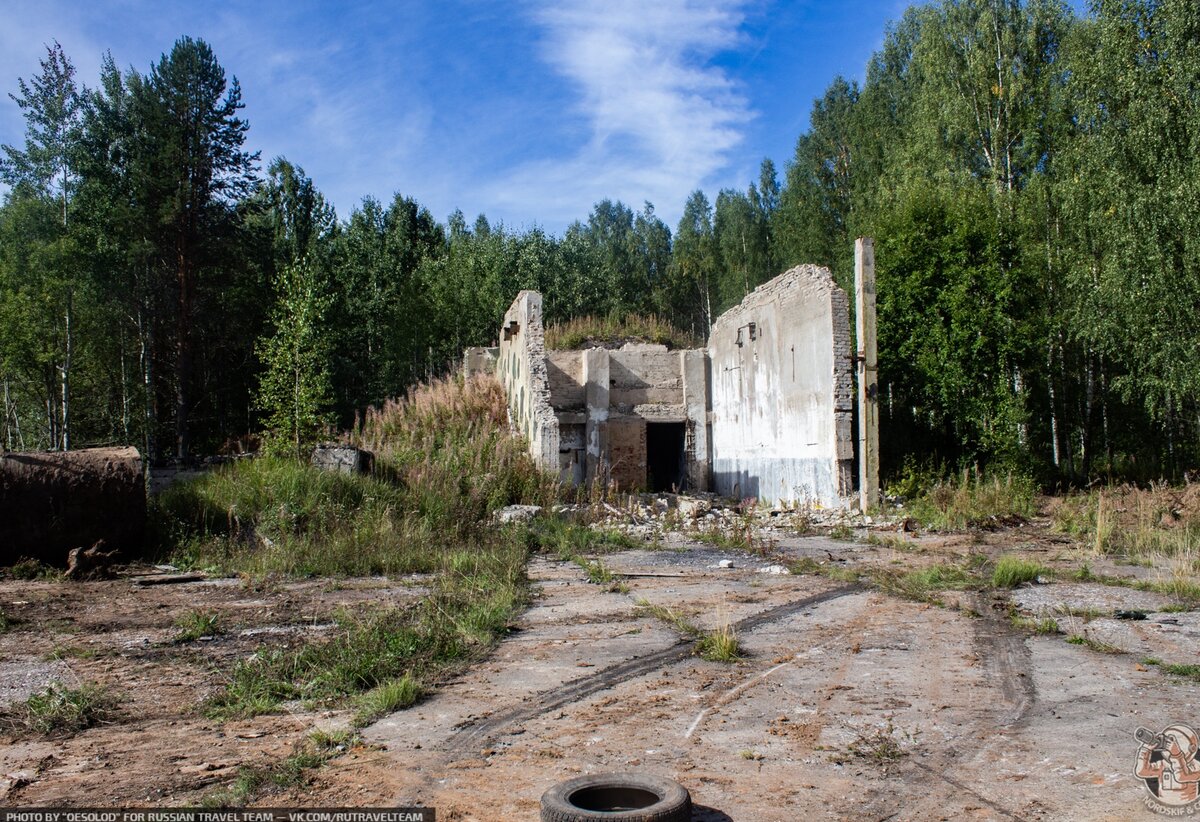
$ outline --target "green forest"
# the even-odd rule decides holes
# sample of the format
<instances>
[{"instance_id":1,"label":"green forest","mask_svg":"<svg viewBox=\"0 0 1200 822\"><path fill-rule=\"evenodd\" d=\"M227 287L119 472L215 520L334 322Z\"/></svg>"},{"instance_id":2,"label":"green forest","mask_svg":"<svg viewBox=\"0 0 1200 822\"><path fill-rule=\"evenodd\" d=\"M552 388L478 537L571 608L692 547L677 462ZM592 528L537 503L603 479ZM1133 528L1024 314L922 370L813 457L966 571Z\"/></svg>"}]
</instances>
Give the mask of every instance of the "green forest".
<instances>
[{"instance_id":1,"label":"green forest","mask_svg":"<svg viewBox=\"0 0 1200 822\"><path fill-rule=\"evenodd\" d=\"M885 476L977 466L1028 473L1048 484L1183 476L1200 455L1200 10L1195 0L1095 0L1082 17L1056 0L943 0L910 7L888 30L861 83L833 77L782 170L767 158L745 189L691 193L674 228L660 220L653 205L604 200L558 237L537 229L519 231L456 211L441 223L409 191L383 203L367 197L347 216L337 215L295 158L264 158L255 152L237 81L204 41L183 36L146 71L121 70L108 54L96 87L87 87L58 43L25 78L5 80L27 123L25 142L0 151L0 178L9 187L0 211L0 449L26 450L132 443L153 461L210 454L263 429L293 446L353 422L369 408L455 366L465 346L493 344L501 316L520 288L543 292L547 322L653 314L702 339L712 319L761 283L797 263L825 264L852 294L854 238L876 238L882 439Z\"/></svg>"}]
</instances>

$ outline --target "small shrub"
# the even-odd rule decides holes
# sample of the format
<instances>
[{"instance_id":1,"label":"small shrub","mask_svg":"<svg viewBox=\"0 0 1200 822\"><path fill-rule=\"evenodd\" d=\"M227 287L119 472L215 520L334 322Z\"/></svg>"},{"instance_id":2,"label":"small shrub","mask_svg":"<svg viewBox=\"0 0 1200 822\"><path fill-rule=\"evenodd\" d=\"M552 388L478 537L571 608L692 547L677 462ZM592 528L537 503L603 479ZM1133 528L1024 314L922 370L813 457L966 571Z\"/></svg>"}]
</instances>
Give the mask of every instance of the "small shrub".
<instances>
[{"instance_id":1,"label":"small shrub","mask_svg":"<svg viewBox=\"0 0 1200 822\"><path fill-rule=\"evenodd\" d=\"M57 579L61 577L60 571L39 560L30 558L22 558L10 567L9 572L14 579L27 581L43 579L48 580Z\"/></svg>"},{"instance_id":2,"label":"small shrub","mask_svg":"<svg viewBox=\"0 0 1200 822\"><path fill-rule=\"evenodd\" d=\"M932 529L959 530L971 527L992 527L1026 520L1035 513L1036 486L1031 478L1017 475L993 476L974 476L965 470L958 481L939 481L909 505L912 516Z\"/></svg>"},{"instance_id":3,"label":"small shrub","mask_svg":"<svg viewBox=\"0 0 1200 822\"><path fill-rule=\"evenodd\" d=\"M892 765L907 755L907 752L897 737L897 730L889 719L887 726L862 731L847 747L845 756L834 755L831 759L840 763L851 757L869 762L885 771ZM905 740L911 742L915 739L916 734L906 732L901 734Z\"/></svg>"}]
</instances>

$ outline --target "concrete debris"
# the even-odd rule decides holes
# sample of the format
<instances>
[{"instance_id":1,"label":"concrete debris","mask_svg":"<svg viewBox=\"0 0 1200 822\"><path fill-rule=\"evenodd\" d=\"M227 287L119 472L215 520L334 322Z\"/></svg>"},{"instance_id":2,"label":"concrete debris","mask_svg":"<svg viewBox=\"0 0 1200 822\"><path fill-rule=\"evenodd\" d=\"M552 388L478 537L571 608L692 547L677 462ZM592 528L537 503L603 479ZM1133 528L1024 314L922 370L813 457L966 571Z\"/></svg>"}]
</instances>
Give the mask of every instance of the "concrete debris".
<instances>
[{"instance_id":1,"label":"concrete debris","mask_svg":"<svg viewBox=\"0 0 1200 822\"><path fill-rule=\"evenodd\" d=\"M749 528L764 539L771 540L784 538L825 528L861 528L867 526L866 517L856 510L843 508L795 507L773 508L751 504L736 504L712 494L691 494L687 495L643 493L631 496L622 504L555 506L553 513L603 529L620 531L630 537L653 541L673 532L693 532L714 537L722 535L741 540ZM904 511L898 510L872 514L871 527L875 529L899 529Z\"/></svg>"},{"instance_id":2,"label":"concrete debris","mask_svg":"<svg viewBox=\"0 0 1200 822\"><path fill-rule=\"evenodd\" d=\"M726 569L733 568L734 564L732 560L725 559L727 560L721 560L718 564L718 568Z\"/></svg>"},{"instance_id":3,"label":"concrete debris","mask_svg":"<svg viewBox=\"0 0 1200 822\"><path fill-rule=\"evenodd\" d=\"M313 466L325 470L353 474L365 474L370 472L373 465L373 453L348 444L323 444L316 447L311 456L310 461Z\"/></svg>"},{"instance_id":4,"label":"concrete debris","mask_svg":"<svg viewBox=\"0 0 1200 822\"><path fill-rule=\"evenodd\" d=\"M497 511L494 517L495 521L499 524L506 524L523 523L531 521L543 510L540 506L532 505L511 505Z\"/></svg>"},{"instance_id":5,"label":"concrete debris","mask_svg":"<svg viewBox=\"0 0 1200 822\"><path fill-rule=\"evenodd\" d=\"M775 565L766 566L760 569L760 573L776 575L785 575L790 574L789 569L782 565L774 564Z\"/></svg>"}]
</instances>

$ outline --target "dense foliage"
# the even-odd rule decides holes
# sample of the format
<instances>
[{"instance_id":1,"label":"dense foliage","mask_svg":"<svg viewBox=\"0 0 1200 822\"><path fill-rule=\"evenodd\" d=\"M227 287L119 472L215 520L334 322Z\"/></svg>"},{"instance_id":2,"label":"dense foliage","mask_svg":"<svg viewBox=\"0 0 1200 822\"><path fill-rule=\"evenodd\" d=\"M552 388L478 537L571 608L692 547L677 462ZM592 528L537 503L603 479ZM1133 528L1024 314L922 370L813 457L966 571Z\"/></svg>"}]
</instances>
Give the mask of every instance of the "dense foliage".
<instances>
[{"instance_id":1,"label":"dense foliage","mask_svg":"<svg viewBox=\"0 0 1200 822\"><path fill-rule=\"evenodd\" d=\"M183 37L147 74L120 71L107 58L96 90L78 86L70 59L54 44L36 74L13 93L29 124L24 147L5 147L0 172L11 188L0 211L0 447L16 449L131 441L156 458L215 450L226 439L267 427L293 446L331 419L340 425L453 363L465 346L493 343L499 319L518 289L542 290L549 322L650 313L703 339L714 316L785 267L806 261L830 266L843 287L851 286L853 239L876 236L885 467L999 463L1052 478L1178 474L1196 462L1200 428L1200 8L1191 0L1095 0L1084 18L1058 0L940 0L910 7L888 31L861 85L836 77L814 107L782 179L769 159L745 191L693 192L673 233L646 202L639 211L606 199L558 238L537 229L518 232L455 212L443 225L409 196L382 203L369 198L340 220L302 169L278 157L261 177L257 157L246 150L239 89L204 43Z\"/></svg>"}]
</instances>

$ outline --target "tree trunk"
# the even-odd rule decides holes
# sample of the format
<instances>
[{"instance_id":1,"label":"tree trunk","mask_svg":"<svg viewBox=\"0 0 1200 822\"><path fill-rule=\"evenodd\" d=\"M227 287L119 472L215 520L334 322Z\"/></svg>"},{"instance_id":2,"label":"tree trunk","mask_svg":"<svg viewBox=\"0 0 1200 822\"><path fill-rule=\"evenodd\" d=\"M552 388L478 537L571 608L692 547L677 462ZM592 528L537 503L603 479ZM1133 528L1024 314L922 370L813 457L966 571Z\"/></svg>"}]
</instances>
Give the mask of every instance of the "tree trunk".
<instances>
[{"instance_id":1,"label":"tree trunk","mask_svg":"<svg viewBox=\"0 0 1200 822\"><path fill-rule=\"evenodd\" d=\"M177 274L179 294L178 307L176 351L176 434L177 456L182 461L188 457L190 445L188 414L190 402L190 385L192 369L191 320L193 278L190 261L187 256L185 243L181 241L177 261Z\"/></svg>"},{"instance_id":2,"label":"tree trunk","mask_svg":"<svg viewBox=\"0 0 1200 822\"><path fill-rule=\"evenodd\" d=\"M4 399L4 428L5 432L3 441L5 450L12 451L12 429L10 425L11 411L9 382L6 378L3 383Z\"/></svg>"},{"instance_id":3,"label":"tree trunk","mask_svg":"<svg viewBox=\"0 0 1200 822\"><path fill-rule=\"evenodd\" d=\"M143 407L145 431L144 435L147 472L149 472L149 467L157 457L157 419L153 379L153 330L147 323L140 309L137 318L139 336L140 358L144 392Z\"/></svg>"},{"instance_id":4,"label":"tree trunk","mask_svg":"<svg viewBox=\"0 0 1200 822\"><path fill-rule=\"evenodd\" d=\"M1060 467L1059 429L1057 413L1056 394L1054 386L1054 348L1053 341L1049 341L1047 352L1047 384L1050 413L1050 418L1052 453L1052 460L1056 468Z\"/></svg>"},{"instance_id":5,"label":"tree trunk","mask_svg":"<svg viewBox=\"0 0 1200 822\"><path fill-rule=\"evenodd\" d=\"M72 360L73 337L72 332L73 290L69 288L67 294L67 299L65 315L65 347L63 364L61 370L61 417L62 421L61 440L62 451L70 450L70 418L69 414L70 402L70 392L69 385Z\"/></svg>"},{"instance_id":6,"label":"tree trunk","mask_svg":"<svg viewBox=\"0 0 1200 822\"><path fill-rule=\"evenodd\" d=\"M122 438L125 443L129 442L130 436L130 415L129 411L130 405L127 364L126 360L127 356L125 334L125 326L122 322L119 349L121 380Z\"/></svg>"}]
</instances>

